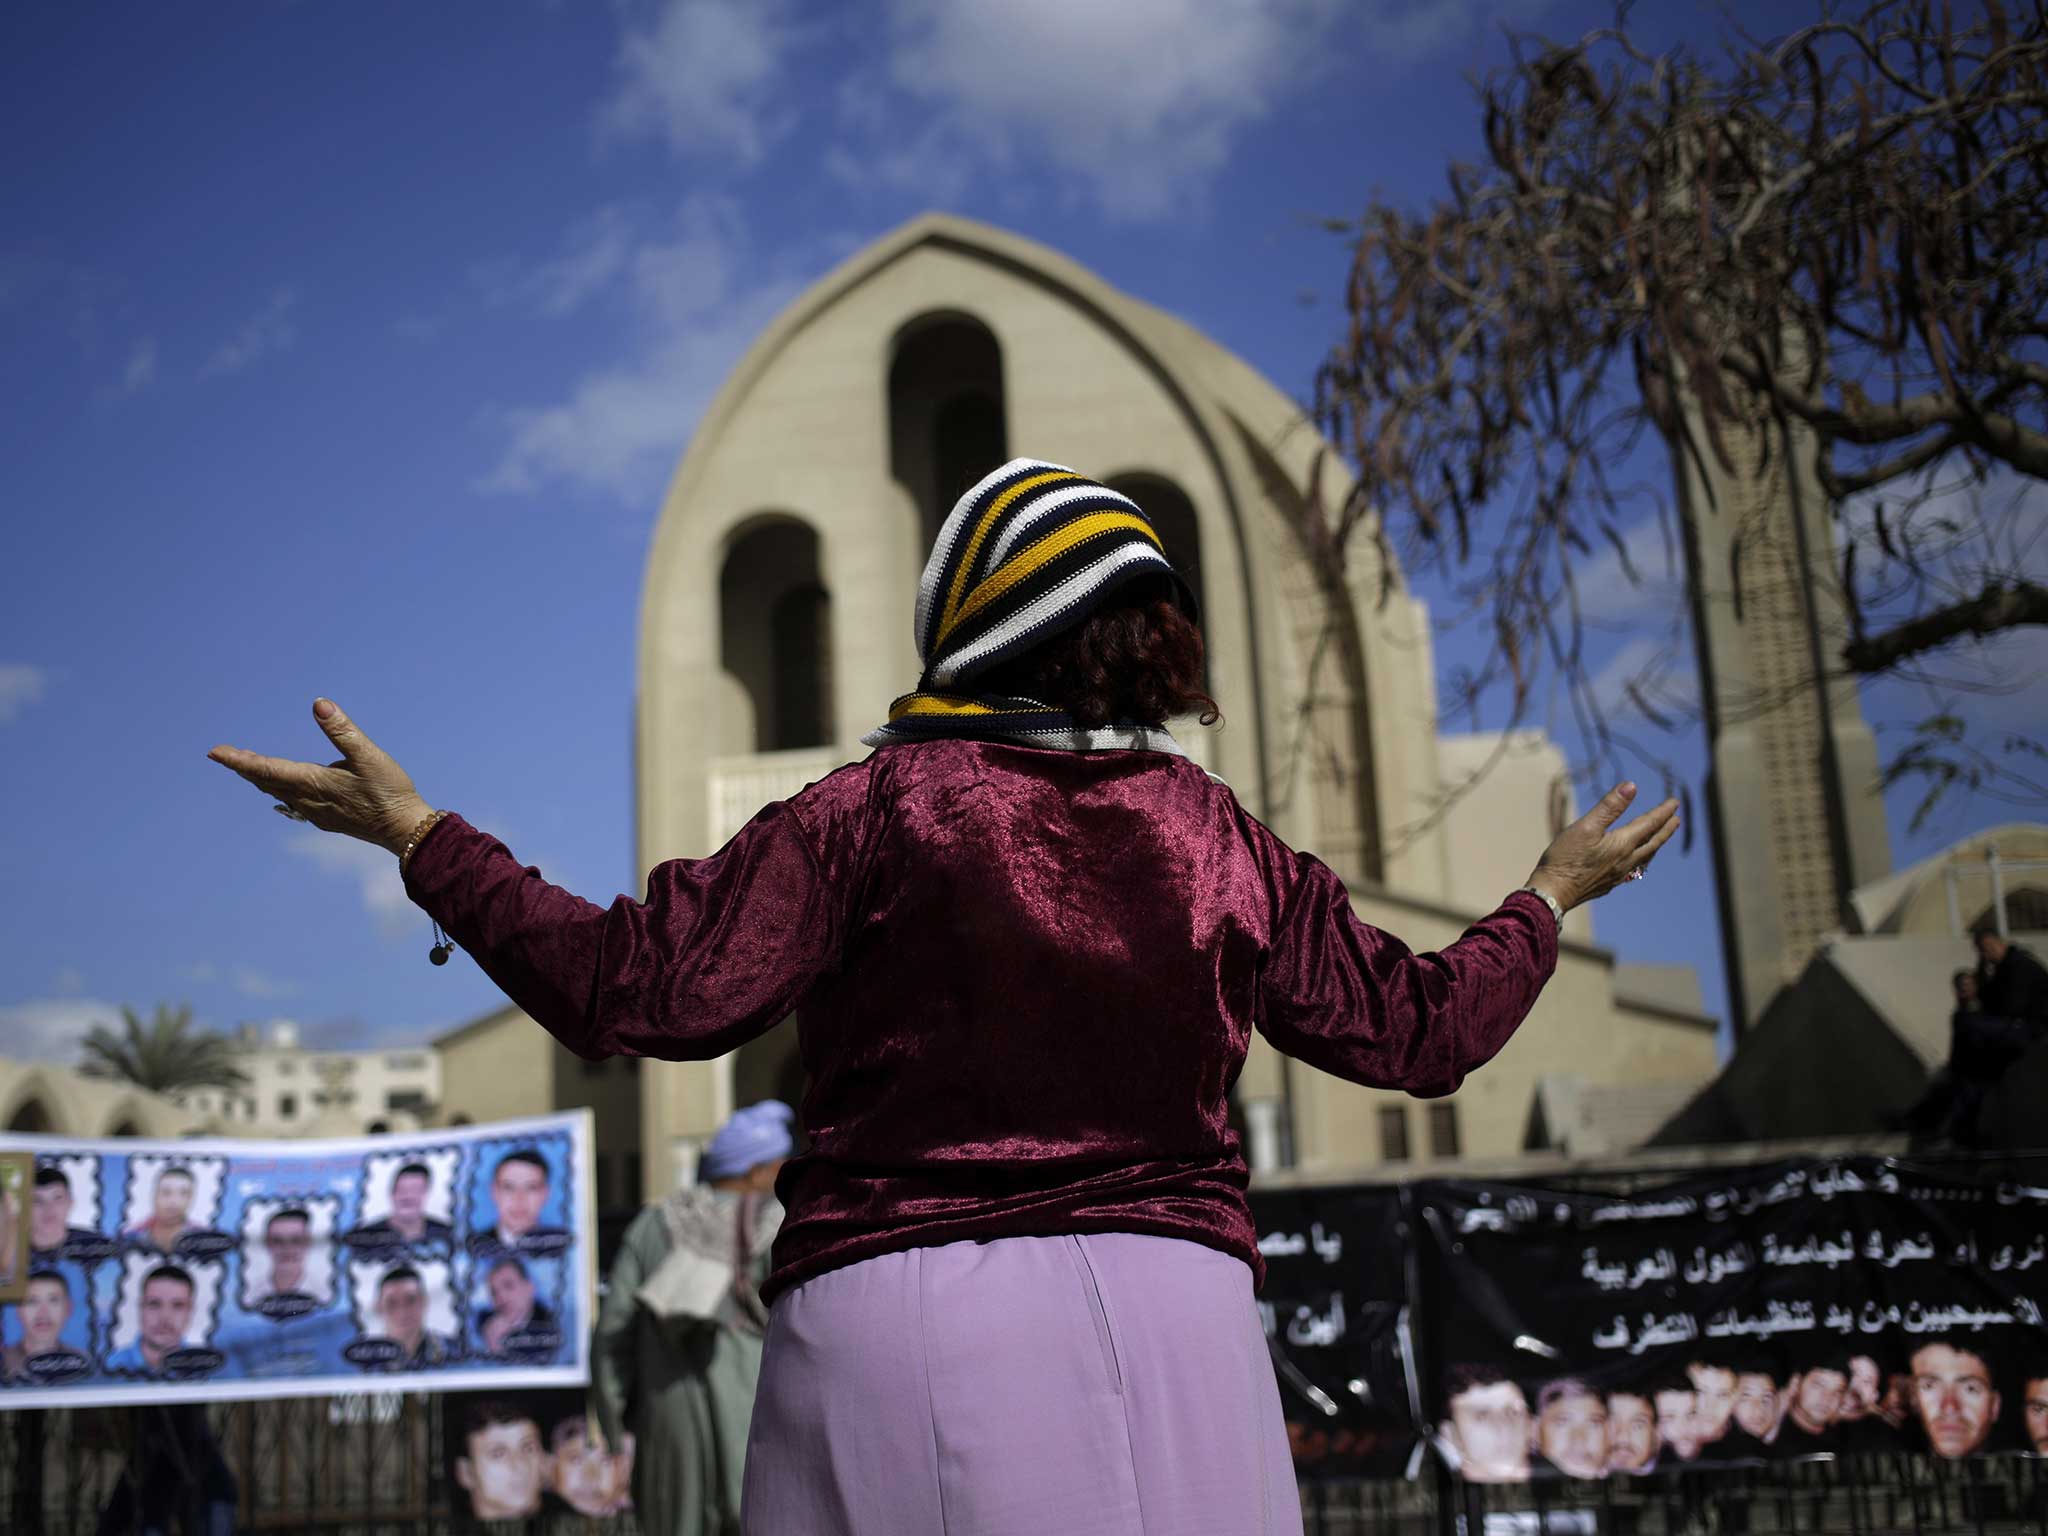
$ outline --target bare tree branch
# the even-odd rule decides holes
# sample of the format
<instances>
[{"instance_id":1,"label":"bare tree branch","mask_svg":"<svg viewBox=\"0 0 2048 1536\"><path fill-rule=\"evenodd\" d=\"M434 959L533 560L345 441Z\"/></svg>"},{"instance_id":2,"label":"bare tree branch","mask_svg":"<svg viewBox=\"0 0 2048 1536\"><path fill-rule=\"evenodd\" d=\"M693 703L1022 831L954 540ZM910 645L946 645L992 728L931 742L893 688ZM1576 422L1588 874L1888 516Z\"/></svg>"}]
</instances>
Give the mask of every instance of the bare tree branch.
<instances>
[{"instance_id":1,"label":"bare tree branch","mask_svg":"<svg viewBox=\"0 0 2048 1536\"><path fill-rule=\"evenodd\" d=\"M1965 516L1920 516L1944 485L1982 486L1991 472L2048 482L2048 76L2048 4L1955 18L1943 0L1866 0L1852 14L1824 1L1820 18L1775 40L1734 39L1720 59L1644 50L1619 22L1567 43L1516 37L1512 65L1477 86L1486 156L1450 167L1446 196L1421 214L1378 202L1345 227L1354 240L1346 329L1318 373L1314 417L1357 466L1354 494L1332 523L1338 544L1357 527L1449 582L1456 604L1484 620L1492 651L1461 683L1469 701L1501 693L1515 722L1554 676L1597 753L1622 750L1608 713L1667 714L1625 702L1656 697L1640 677L1597 692L1586 673L1588 613L1576 571L1619 530L1662 508L1655 494L1611 476L1647 426L1702 467L1775 451L1755 422L1759 396L1802 424L1818 447L1821 486L1834 505L1837 555L1819 558L1853 631L1837 638L1827 668L1873 676L2005 627L2034 623L2025 538L1995 543ZM1947 746L1928 738L1915 745L1921 763Z\"/></svg>"}]
</instances>

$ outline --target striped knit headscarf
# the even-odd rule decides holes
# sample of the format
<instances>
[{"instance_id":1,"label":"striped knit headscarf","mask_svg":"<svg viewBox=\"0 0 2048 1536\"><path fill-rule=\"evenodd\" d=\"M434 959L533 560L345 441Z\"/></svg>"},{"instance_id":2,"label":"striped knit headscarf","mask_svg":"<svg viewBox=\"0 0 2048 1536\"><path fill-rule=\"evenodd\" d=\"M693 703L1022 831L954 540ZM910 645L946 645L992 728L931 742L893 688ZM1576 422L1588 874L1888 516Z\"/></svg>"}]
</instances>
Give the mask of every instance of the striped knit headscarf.
<instances>
[{"instance_id":1,"label":"striped knit headscarf","mask_svg":"<svg viewBox=\"0 0 2048 1536\"><path fill-rule=\"evenodd\" d=\"M1158 535L1135 502L1063 466L1020 457L993 472L961 497L941 527L920 583L914 623L923 672L917 691L895 700L887 724L861 739L877 747L938 737L970 737L1076 750L1131 748L1181 753L1164 727L1126 721L1091 730L1066 712L1038 701L978 692L973 678L1083 622L1116 588L1139 576L1166 576L1184 610L1195 616L1194 595L1166 558Z\"/></svg>"}]
</instances>

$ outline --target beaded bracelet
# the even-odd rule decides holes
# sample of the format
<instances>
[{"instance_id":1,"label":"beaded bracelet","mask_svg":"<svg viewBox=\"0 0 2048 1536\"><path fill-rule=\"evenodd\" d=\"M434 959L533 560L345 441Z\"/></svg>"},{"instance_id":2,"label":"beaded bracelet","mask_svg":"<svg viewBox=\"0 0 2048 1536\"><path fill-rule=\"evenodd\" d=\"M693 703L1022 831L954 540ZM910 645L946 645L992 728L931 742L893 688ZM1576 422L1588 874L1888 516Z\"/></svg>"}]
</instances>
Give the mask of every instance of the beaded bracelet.
<instances>
[{"instance_id":1,"label":"beaded bracelet","mask_svg":"<svg viewBox=\"0 0 2048 1536\"><path fill-rule=\"evenodd\" d=\"M433 810L412 829L400 854L400 871L403 876L409 864L410 857L426 834L438 821L450 813L446 810Z\"/></svg>"},{"instance_id":2,"label":"beaded bracelet","mask_svg":"<svg viewBox=\"0 0 2048 1536\"><path fill-rule=\"evenodd\" d=\"M1547 893L1529 885L1517 889L1517 893L1526 893L1534 895L1548 907L1556 920L1557 931L1561 934L1565 913L1560 903Z\"/></svg>"}]
</instances>

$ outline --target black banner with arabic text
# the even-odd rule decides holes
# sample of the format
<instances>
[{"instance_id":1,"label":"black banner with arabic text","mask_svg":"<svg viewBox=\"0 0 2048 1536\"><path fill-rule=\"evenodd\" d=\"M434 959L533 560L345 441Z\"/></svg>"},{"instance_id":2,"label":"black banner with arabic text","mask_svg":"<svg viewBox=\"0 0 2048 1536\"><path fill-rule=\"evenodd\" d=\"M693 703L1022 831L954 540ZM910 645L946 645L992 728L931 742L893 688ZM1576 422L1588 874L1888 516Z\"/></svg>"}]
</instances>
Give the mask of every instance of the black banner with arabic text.
<instances>
[{"instance_id":1,"label":"black banner with arabic text","mask_svg":"<svg viewBox=\"0 0 2048 1536\"><path fill-rule=\"evenodd\" d=\"M2006 1452L2048 1454L2048 1186L1883 1158L1791 1161L1691 1178L1621 1196L1555 1188L1445 1180L1414 1185L1425 1372L1422 1395L1439 1452L1470 1481L1510 1482L1904 1449L1951 1459Z\"/></svg>"},{"instance_id":2,"label":"black banner with arabic text","mask_svg":"<svg viewBox=\"0 0 2048 1536\"><path fill-rule=\"evenodd\" d=\"M1305 1478L1398 1477L1411 1466L1419 1443L1406 1358L1404 1265L1407 1249L1400 1187L1387 1185L1252 1191L1251 1204L1268 1277L1257 1304L1269 1343L1297 1474Z\"/></svg>"}]
</instances>

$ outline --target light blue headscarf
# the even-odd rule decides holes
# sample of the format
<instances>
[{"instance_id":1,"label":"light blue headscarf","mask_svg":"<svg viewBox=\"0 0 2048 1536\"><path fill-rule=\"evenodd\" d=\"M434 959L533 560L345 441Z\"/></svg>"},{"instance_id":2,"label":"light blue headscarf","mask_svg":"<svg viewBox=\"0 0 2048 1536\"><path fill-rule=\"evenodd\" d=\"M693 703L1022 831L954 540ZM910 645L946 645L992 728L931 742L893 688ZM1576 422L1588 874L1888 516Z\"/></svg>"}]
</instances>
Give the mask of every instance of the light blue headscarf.
<instances>
[{"instance_id":1,"label":"light blue headscarf","mask_svg":"<svg viewBox=\"0 0 2048 1536\"><path fill-rule=\"evenodd\" d=\"M717 1132L703 1155L699 1175L705 1182L743 1175L755 1166L789 1156L795 1145L790 1127L796 1113L788 1104L773 1099L760 1101L736 1112Z\"/></svg>"}]
</instances>

